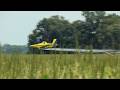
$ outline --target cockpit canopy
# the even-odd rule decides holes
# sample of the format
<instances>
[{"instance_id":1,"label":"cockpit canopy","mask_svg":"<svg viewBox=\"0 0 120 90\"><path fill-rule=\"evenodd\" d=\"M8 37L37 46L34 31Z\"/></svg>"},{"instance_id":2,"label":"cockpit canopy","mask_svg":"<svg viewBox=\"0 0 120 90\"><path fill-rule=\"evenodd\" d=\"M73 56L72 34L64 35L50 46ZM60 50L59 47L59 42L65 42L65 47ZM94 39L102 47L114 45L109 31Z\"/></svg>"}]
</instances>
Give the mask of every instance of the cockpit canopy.
<instances>
[{"instance_id":1,"label":"cockpit canopy","mask_svg":"<svg viewBox=\"0 0 120 90\"><path fill-rule=\"evenodd\" d=\"M44 44L47 44L47 42L45 41L41 42Z\"/></svg>"}]
</instances>

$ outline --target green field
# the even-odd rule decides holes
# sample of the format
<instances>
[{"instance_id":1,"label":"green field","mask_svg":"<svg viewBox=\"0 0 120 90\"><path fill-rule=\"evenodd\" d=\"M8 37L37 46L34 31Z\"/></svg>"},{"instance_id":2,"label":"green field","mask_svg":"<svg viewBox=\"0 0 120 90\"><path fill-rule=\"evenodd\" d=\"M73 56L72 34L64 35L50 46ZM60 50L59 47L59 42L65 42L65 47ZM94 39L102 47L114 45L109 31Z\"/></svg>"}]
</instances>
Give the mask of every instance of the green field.
<instances>
[{"instance_id":1,"label":"green field","mask_svg":"<svg viewBox=\"0 0 120 90\"><path fill-rule=\"evenodd\" d=\"M16 54L0 54L0 79L115 79L113 78L118 79L120 78L120 55L114 54L116 55L98 54L94 54L91 53L87 54L58 54L34 55Z\"/></svg>"}]
</instances>

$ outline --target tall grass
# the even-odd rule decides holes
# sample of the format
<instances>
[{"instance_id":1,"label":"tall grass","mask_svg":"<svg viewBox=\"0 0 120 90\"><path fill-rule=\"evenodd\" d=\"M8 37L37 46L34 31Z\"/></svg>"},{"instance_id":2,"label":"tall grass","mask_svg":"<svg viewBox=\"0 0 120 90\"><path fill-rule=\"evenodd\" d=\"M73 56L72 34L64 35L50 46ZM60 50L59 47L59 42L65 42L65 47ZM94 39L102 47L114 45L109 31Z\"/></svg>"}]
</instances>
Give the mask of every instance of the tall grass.
<instances>
[{"instance_id":1,"label":"tall grass","mask_svg":"<svg viewBox=\"0 0 120 90\"><path fill-rule=\"evenodd\" d=\"M3 79L91 79L89 78L96 79L109 79L120 78L120 55L117 54L112 56L104 54L94 54L90 53L82 54L60 54L38 55L34 55L16 54L2 54L1 52L0 57L0 78Z\"/></svg>"}]
</instances>

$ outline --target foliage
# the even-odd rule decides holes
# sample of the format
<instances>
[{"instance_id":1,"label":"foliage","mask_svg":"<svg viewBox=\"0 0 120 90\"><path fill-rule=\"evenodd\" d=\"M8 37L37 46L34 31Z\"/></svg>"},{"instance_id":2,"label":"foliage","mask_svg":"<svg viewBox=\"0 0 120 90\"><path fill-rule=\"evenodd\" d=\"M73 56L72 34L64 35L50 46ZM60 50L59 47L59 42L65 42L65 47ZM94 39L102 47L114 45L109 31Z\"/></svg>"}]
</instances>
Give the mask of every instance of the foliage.
<instances>
[{"instance_id":1,"label":"foliage","mask_svg":"<svg viewBox=\"0 0 120 90\"><path fill-rule=\"evenodd\" d=\"M4 46L3 44L2 51L4 53L27 53L28 52L28 48L25 46L20 45L22 46L19 45L13 45L5 44Z\"/></svg>"},{"instance_id":2,"label":"foliage","mask_svg":"<svg viewBox=\"0 0 120 90\"><path fill-rule=\"evenodd\" d=\"M1 54L0 57L0 79L120 79L120 55L114 54L116 55L99 54L95 54L90 53L86 54L62 54L40 55L34 55L16 54Z\"/></svg>"},{"instance_id":3,"label":"foliage","mask_svg":"<svg viewBox=\"0 0 120 90\"><path fill-rule=\"evenodd\" d=\"M60 48L75 48L76 46L80 48L85 48L89 46L92 46L93 48L100 49L120 49L120 16L113 14L106 15L106 12L104 11L83 11L82 14L85 18L85 21L77 20L73 22L70 22L63 17L61 16L56 15L49 18L45 18L38 23L36 28L37 29L33 30L33 33L29 35L28 39L29 39L28 43L29 51L33 53L34 52L39 52L38 49L34 49L29 47L29 45L42 42L44 40L51 43L53 38L57 38L57 42ZM76 39L77 37L77 41ZM79 45L76 45L77 44Z\"/></svg>"}]
</instances>

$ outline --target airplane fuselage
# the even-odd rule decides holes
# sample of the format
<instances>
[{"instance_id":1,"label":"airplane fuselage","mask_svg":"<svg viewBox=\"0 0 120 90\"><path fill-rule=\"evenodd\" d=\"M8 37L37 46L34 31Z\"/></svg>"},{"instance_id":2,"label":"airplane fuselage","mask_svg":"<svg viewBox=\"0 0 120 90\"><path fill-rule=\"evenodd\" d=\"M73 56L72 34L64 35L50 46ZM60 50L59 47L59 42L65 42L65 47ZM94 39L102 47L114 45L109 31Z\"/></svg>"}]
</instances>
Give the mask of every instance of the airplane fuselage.
<instances>
[{"instance_id":1,"label":"airplane fuselage","mask_svg":"<svg viewBox=\"0 0 120 90\"><path fill-rule=\"evenodd\" d=\"M41 43L36 44L32 45L29 45L33 48L53 48L55 45L56 39L54 39L52 43L48 43L45 41L44 41Z\"/></svg>"}]
</instances>

